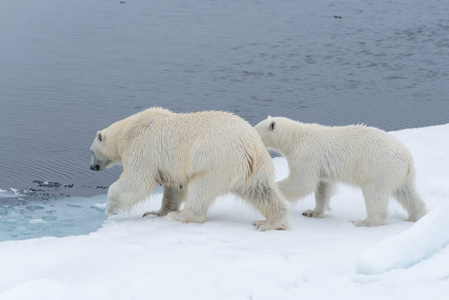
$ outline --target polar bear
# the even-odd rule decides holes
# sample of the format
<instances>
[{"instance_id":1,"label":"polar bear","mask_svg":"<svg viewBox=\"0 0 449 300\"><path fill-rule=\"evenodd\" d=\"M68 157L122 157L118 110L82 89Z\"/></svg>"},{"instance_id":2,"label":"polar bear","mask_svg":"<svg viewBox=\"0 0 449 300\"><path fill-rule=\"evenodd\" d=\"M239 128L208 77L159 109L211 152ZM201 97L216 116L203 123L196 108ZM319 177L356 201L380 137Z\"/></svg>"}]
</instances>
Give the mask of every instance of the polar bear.
<instances>
[{"instance_id":1,"label":"polar bear","mask_svg":"<svg viewBox=\"0 0 449 300\"><path fill-rule=\"evenodd\" d=\"M173 221L203 223L206 219L206 215L210 206L218 196L228 193L234 193L258 210L266 219L253 223L260 231L288 228L289 218L289 204L280 192L274 178L274 167L271 159L255 129L243 119L230 113L217 111L209 111L181 114L177 114L162 108L150 108L117 122L98 132L91 146L92 157L91 170L99 171L116 164L123 165L123 172L118 180L111 185L108 191L106 213L110 214L131 209L135 204L146 199L157 184L163 185L162 207L157 211L146 212L144 216L151 214L158 216L164 216ZM183 209L179 210L182 202L186 202Z\"/></svg>"},{"instance_id":2,"label":"polar bear","mask_svg":"<svg viewBox=\"0 0 449 300\"><path fill-rule=\"evenodd\" d=\"M362 221L353 221L355 226L377 226L386 224L389 196L393 195L408 213L408 221L416 221L426 214L426 207L416 190L414 182L415 170L412 156L406 147L394 137L379 129L362 125L354 125L339 127L330 127L313 124L300 123L284 117L267 117L269 118L259 123L255 127L266 147L282 154L286 157L289 167L289 177L277 183L284 196L292 202L315 192L315 209L303 212L304 216L317 218L324 217L328 209L329 200L333 194L336 181L361 188L365 199L367 218Z\"/></svg>"}]
</instances>

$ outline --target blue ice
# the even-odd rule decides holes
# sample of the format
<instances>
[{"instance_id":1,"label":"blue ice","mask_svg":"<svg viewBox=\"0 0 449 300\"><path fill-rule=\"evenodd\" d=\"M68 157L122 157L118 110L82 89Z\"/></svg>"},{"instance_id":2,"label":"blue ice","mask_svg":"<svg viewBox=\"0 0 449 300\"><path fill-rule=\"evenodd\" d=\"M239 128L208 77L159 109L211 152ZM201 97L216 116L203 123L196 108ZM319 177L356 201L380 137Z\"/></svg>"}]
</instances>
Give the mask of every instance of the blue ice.
<instances>
[{"instance_id":1,"label":"blue ice","mask_svg":"<svg viewBox=\"0 0 449 300\"><path fill-rule=\"evenodd\" d=\"M0 241L13 240L20 240L47 236L60 237L87 234L96 230L101 227L106 217L104 213L104 204L106 201L106 195L100 195L86 198L82 197L67 197L56 199L43 200L31 199L27 199L26 191L11 190L11 191L0 190Z\"/></svg>"}]
</instances>

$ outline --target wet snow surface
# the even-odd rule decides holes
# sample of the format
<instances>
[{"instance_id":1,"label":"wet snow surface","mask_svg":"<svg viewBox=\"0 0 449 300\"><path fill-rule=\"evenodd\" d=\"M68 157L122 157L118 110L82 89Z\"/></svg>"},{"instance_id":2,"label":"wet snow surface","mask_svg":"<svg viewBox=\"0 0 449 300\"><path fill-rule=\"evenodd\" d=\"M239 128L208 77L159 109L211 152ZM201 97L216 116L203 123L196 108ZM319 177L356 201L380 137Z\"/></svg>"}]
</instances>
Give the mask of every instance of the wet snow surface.
<instances>
[{"instance_id":1,"label":"wet snow surface","mask_svg":"<svg viewBox=\"0 0 449 300\"><path fill-rule=\"evenodd\" d=\"M144 204L137 207L130 213L109 217L98 230L90 234L60 238L48 237L18 241L5 241L0 243L0 299L188 299L289 299L384 299L446 299L449 291L448 201L449 197L449 156L448 125L397 131L392 133L408 146L415 158L418 174L417 185L429 208L429 214L416 223L405 222L406 214L397 203L391 202L389 225L375 228L356 228L349 221L366 217L361 191L341 186L339 192L331 202L332 214L325 219L310 219L302 216L301 211L314 207L310 197L292 207L291 229L285 231L257 232L250 224L261 217L232 196L222 197L211 210L205 224L185 224L168 222L163 218L150 217L142 218L143 212L160 208L161 193L156 193ZM69 198L67 204L76 205L85 201L97 209L104 207L106 194L94 198L81 199ZM288 175L287 163L283 158L274 158L278 180ZM75 215L79 208L63 207L65 213ZM86 219L74 221L75 226L83 226L93 220ZM29 220L41 226L40 215Z\"/></svg>"}]
</instances>

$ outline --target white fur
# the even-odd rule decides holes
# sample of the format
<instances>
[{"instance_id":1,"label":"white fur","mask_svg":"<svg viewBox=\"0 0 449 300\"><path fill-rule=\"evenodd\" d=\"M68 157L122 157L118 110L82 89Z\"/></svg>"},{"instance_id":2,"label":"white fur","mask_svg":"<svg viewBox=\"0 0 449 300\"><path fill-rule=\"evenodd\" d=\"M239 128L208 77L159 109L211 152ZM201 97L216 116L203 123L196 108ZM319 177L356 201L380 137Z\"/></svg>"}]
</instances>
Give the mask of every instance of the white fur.
<instances>
[{"instance_id":1,"label":"white fur","mask_svg":"<svg viewBox=\"0 0 449 300\"><path fill-rule=\"evenodd\" d=\"M415 171L412 156L406 147L394 137L379 129L362 125L353 125L342 127L329 127L316 124L305 124L281 117L270 117L255 126L264 143L267 148L281 153L287 158L290 172L288 177L278 183L281 191L289 200L293 201L315 192L316 205L314 209L306 211L302 215L315 218L324 217L328 208L329 200L334 192L335 183L339 182L360 187L364 195L367 213L367 218L362 221L354 221L355 226L376 226L386 224L389 195L394 196L408 213L410 221L416 221L426 213L425 205L416 191L414 183Z\"/></svg>"},{"instance_id":2,"label":"white fur","mask_svg":"<svg viewBox=\"0 0 449 300\"><path fill-rule=\"evenodd\" d=\"M91 169L101 170L115 164L123 165L123 172L118 180L109 187L106 211L108 215L121 210L128 210L147 197L158 183L164 187L162 206L159 211L149 212L144 215L153 214L160 216L167 216L169 220L185 222L205 222L208 208L218 196L228 193L235 193L249 203L267 219L254 224L259 230L284 229L288 228L289 216L288 203L280 192L274 180L274 166L257 132L245 121L239 117L225 112L210 111L187 114L177 114L163 108L150 108L113 124L98 133L91 147L93 155ZM184 208L179 210L181 202L185 202Z\"/></svg>"}]
</instances>

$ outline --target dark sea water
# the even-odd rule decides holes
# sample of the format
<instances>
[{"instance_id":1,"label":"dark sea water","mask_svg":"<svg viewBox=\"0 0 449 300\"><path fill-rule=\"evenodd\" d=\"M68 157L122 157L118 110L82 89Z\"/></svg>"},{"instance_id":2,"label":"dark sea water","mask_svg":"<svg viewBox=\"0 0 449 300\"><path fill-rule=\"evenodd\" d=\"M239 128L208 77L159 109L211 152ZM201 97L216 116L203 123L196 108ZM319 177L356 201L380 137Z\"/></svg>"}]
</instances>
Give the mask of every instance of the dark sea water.
<instances>
[{"instance_id":1,"label":"dark sea water","mask_svg":"<svg viewBox=\"0 0 449 300\"><path fill-rule=\"evenodd\" d=\"M388 0L241 1L185 0L163 0L90 1L22 0L0 2L0 187L5 195L12 196L10 188L25 190L39 199L105 194L108 186L116 180L121 170L117 168L98 173L90 171L90 146L96 132L114 122L151 106L162 106L177 112L188 112L200 110L224 110L236 113L254 125L269 115L289 117L300 121L336 125L363 123L389 130L449 123L449 1L427 0L392 1Z\"/></svg>"}]
</instances>

